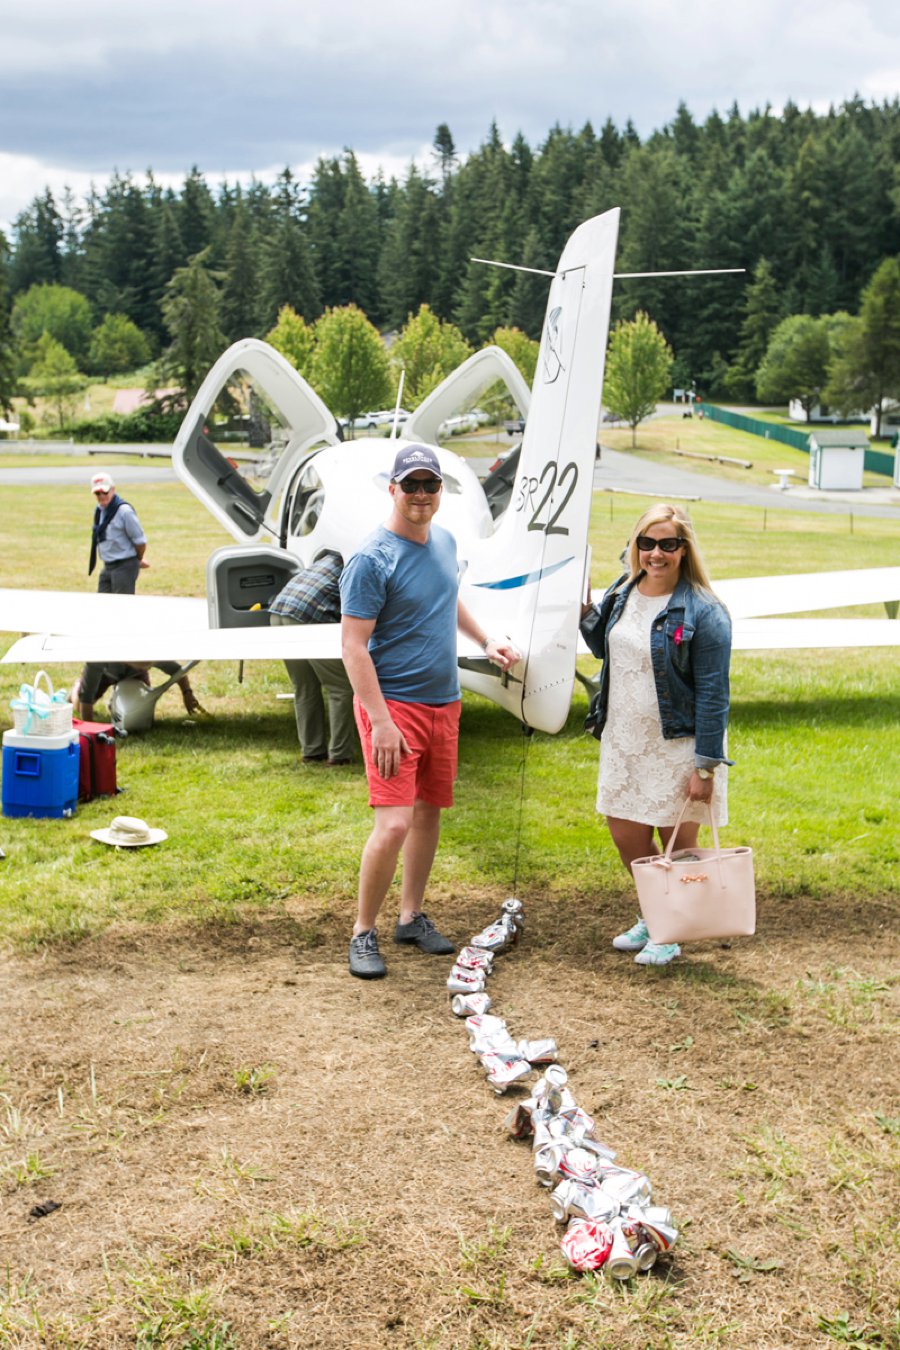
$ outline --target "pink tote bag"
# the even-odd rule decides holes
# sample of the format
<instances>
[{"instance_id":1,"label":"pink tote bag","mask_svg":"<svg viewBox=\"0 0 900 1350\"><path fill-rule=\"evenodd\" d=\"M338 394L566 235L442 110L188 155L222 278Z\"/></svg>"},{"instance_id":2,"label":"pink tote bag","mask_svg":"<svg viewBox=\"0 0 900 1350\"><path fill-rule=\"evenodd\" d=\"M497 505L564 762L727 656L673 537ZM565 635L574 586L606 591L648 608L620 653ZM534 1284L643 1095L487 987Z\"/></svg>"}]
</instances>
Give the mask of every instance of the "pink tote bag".
<instances>
[{"instance_id":1,"label":"pink tote bag","mask_svg":"<svg viewBox=\"0 0 900 1350\"><path fill-rule=\"evenodd\" d=\"M752 848L746 847L720 848L716 824L711 809L707 807L715 847L671 850L688 803L687 799L682 807L665 854L633 860L631 865L641 910L652 941L656 943L678 943L685 941L753 935L756 923L755 890Z\"/></svg>"}]
</instances>

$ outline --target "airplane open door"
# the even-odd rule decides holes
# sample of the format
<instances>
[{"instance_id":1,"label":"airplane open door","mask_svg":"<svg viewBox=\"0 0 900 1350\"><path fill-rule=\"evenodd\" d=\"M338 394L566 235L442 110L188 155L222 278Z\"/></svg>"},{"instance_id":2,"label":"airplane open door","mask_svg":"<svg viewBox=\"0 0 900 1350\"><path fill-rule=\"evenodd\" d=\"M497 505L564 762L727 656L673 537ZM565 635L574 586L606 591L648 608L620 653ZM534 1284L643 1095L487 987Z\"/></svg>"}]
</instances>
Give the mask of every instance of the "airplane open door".
<instances>
[{"instance_id":1,"label":"airplane open door","mask_svg":"<svg viewBox=\"0 0 900 1350\"><path fill-rule=\"evenodd\" d=\"M440 428L445 419L469 407L493 384L499 381L505 386L522 416L527 417L530 405L531 394L527 384L512 359L500 347L490 346L475 353L441 382L423 401L404 425L402 435L404 440L438 444Z\"/></svg>"},{"instance_id":2,"label":"airplane open door","mask_svg":"<svg viewBox=\"0 0 900 1350\"><path fill-rule=\"evenodd\" d=\"M314 446L337 443L340 439L334 416L297 371L271 345L247 338L231 346L214 365L194 399L174 441L172 461L176 474L240 544L279 541L282 533L281 498L300 461ZM225 436L237 438L226 443Z\"/></svg>"}]
</instances>

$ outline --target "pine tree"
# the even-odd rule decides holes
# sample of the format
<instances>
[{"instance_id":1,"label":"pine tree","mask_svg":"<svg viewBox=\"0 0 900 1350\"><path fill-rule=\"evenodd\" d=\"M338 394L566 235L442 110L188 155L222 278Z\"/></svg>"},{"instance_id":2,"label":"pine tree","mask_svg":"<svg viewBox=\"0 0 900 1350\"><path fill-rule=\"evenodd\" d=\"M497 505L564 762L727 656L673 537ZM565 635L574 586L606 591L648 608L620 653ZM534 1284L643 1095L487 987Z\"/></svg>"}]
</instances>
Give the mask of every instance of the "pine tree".
<instances>
[{"instance_id":1,"label":"pine tree","mask_svg":"<svg viewBox=\"0 0 900 1350\"><path fill-rule=\"evenodd\" d=\"M221 326L229 342L234 342L246 337L254 336L258 331L258 280L256 260L258 249L255 233L242 200L238 200L233 215L226 251L220 310Z\"/></svg>"},{"instance_id":2,"label":"pine tree","mask_svg":"<svg viewBox=\"0 0 900 1350\"><path fill-rule=\"evenodd\" d=\"M176 383L186 402L192 400L208 371L228 343L219 326L219 307L220 299L218 285L222 275L208 271L209 250L192 256L184 267L177 269L167 285L162 307L165 325L172 340L161 361L162 378Z\"/></svg>"},{"instance_id":3,"label":"pine tree","mask_svg":"<svg viewBox=\"0 0 900 1350\"><path fill-rule=\"evenodd\" d=\"M728 371L725 382L727 392L733 397L741 399L753 398L756 373L763 360L772 333L783 315L782 300L779 289L767 260L762 258L756 266L751 283L747 289L739 342L735 359Z\"/></svg>"},{"instance_id":4,"label":"pine tree","mask_svg":"<svg viewBox=\"0 0 900 1350\"><path fill-rule=\"evenodd\" d=\"M16 392L17 384L16 361L16 347L11 324L7 277L9 249L5 235L0 230L0 412L10 415L12 408L12 400Z\"/></svg>"}]
</instances>

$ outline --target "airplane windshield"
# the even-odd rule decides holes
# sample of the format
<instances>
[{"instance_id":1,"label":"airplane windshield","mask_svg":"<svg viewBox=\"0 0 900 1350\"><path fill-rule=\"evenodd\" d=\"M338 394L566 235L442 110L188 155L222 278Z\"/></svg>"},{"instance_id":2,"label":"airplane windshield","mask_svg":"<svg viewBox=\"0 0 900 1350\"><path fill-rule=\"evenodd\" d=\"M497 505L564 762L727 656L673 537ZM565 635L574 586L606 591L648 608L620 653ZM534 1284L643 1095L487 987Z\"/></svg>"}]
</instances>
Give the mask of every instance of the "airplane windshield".
<instances>
[{"instance_id":1,"label":"airplane windshield","mask_svg":"<svg viewBox=\"0 0 900 1350\"><path fill-rule=\"evenodd\" d=\"M313 465L307 464L302 470L295 485L290 517L289 533L293 536L300 537L310 534L319 520L324 502L324 488L318 473Z\"/></svg>"}]
</instances>

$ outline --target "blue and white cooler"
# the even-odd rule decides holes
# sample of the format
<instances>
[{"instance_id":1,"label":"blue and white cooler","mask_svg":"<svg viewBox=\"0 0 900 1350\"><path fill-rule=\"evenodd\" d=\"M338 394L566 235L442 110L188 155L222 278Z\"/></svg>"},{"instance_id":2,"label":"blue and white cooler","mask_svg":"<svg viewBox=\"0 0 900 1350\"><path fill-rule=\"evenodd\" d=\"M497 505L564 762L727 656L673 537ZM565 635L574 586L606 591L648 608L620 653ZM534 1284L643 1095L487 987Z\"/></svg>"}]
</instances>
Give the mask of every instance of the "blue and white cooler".
<instances>
[{"instance_id":1,"label":"blue and white cooler","mask_svg":"<svg viewBox=\"0 0 900 1350\"><path fill-rule=\"evenodd\" d=\"M79 736L76 730L53 736L30 736L11 730L2 735L2 814L8 817L43 817L60 818L73 816L77 807L79 775Z\"/></svg>"}]
</instances>

